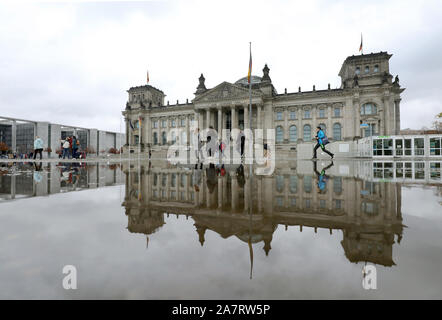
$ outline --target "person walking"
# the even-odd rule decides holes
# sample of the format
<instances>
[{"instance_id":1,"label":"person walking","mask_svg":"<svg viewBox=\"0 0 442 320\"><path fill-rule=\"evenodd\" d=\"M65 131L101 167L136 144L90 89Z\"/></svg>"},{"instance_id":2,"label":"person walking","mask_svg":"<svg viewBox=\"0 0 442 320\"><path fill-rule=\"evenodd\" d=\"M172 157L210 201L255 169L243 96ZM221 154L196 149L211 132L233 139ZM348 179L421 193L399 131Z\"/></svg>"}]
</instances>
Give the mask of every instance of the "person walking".
<instances>
[{"instance_id":1,"label":"person walking","mask_svg":"<svg viewBox=\"0 0 442 320\"><path fill-rule=\"evenodd\" d=\"M44 144L42 139L38 136L36 136L36 138L34 142L34 149L33 158L35 161L37 153L41 154L40 155L40 161L42 158L43 144Z\"/></svg>"},{"instance_id":2,"label":"person walking","mask_svg":"<svg viewBox=\"0 0 442 320\"><path fill-rule=\"evenodd\" d=\"M69 154L70 144L68 140L66 139L67 140L62 140L63 151L62 156L64 160L66 156L67 156L69 160L70 155Z\"/></svg>"},{"instance_id":3,"label":"person walking","mask_svg":"<svg viewBox=\"0 0 442 320\"><path fill-rule=\"evenodd\" d=\"M334 154L329 151L325 149L325 144L328 143L328 140L324 132L320 126L317 127L317 132L316 137L317 143L314 148L313 153L313 158L311 159L317 159L317 150L320 146L322 150L323 151L331 156L332 160L334 156Z\"/></svg>"},{"instance_id":4,"label":"person walking","mask_svg":"<svg viewBox=\"0 0 442 320\"><path fill-rule=\"evenodd\" d=\"M75 159L77 158L77 154L80 142L79 144L79 142L76 137L77 136L73 136L72 139L72 158Z\"/></svg>"}]
</instances>

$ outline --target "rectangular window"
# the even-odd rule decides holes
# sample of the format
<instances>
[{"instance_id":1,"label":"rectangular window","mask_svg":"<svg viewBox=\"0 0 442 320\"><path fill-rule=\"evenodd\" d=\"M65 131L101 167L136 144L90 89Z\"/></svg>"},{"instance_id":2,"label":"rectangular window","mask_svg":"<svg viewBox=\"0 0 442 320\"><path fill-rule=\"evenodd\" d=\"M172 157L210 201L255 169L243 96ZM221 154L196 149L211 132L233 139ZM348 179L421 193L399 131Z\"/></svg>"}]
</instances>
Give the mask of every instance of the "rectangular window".
<instances>
[{"instance_id":1,"label":"rectangular window","mask_svg":"<svg viewBox=\"0 0 442 320\"><path fill-rule=\"evenodd\" d=\"M171 126L174 127L176 126L176 122L174 118L171 122Z\"/></svg>"},{"instance_id":2,"label":"rectangular window","mask_svg":"<svg viewBox=\"0 0 442 320\"><path fill-rule=\"evenodd\" d=\"M281 111L277 111L279 112L276 112L276 120L283 120L283 116Z\"/></svg>"},{"instance_id":3,"label":"rectangular window","mask_svg":"<svg viewBox=\"0 0 442 320\"><path fill-rule=\"evenodd\" d=\"M341 115L341 108L334 108L334 117L340 117Z\"/></svg>"},{"instance_id":4,"label":"rectangular window","mask_svg":"<svg viewBox=\"0 0 442 320\"><path fill-rule=\"evenodd\" d=\"M414 155L420 156L424 155L424 138L414 138Z\"/></svg>"},{"instance_id":5,"label":"rectangular window","mask_svg":"<svg viewBox=\"0 0 442 320\"><path fill-rule=\"evenodd\" d=\"M158 128L158 121L153 121L153 128Z\"/></svg>"},{"instance_id":6,"label":"rectangular window","mask_svg":"<svg viewBox=\"0 0 442 320\"><path fill-rule=\"evenodd\" d=\"M310 119L310 110L304 110L304 119Z\"/></svg>"},{"instance_id":7,"label":"rectangular window","mask_svg":"<svg viewBox=\"0 0 442 320\"><path fill-rule=\"evenodd\" d=\"M181 120L181 125L183 128L186 124L186 120L187 119L183 118Z\"/></svg>"},{"instance_id":8,"label":"rectangular window","mask_svg":"<svg viewBox=\"0 0 442 320\"><path fill-rule=\"evenodd\" d=\"M161 128L166 128L166 120L162 120L161 124L163 124L161 126L163 127Z\"/></svg>"},{"instance_id":9,"label":"rectangular window","mask_svg":"<svg viewBox=\"0 0 442 320\"><path fill-rule=\"evenodd\" d=\"M325 109L319 109L319 118L325 118Z\"/></svg>"},{"instance_id":10,"label":"rectangular window","mask_svg":"<svg viewBox=\"0 0 442 320\"><path fill-rule=\"evenodd\" d=\"M296 118L296 111L290 111L290 120L295 120Z\"/></svg>"},{"instance_id":11,"label":"rectangular window","mask_svg":"<svg viewBox=\"0 0 442 320\"><path fill-rule=\"evenodd\" d=\"M440 137L436 137L434 138L430 138L430 155L434 156L435 155L441 155L441 139Z\"/></svg>"}]
</instances>

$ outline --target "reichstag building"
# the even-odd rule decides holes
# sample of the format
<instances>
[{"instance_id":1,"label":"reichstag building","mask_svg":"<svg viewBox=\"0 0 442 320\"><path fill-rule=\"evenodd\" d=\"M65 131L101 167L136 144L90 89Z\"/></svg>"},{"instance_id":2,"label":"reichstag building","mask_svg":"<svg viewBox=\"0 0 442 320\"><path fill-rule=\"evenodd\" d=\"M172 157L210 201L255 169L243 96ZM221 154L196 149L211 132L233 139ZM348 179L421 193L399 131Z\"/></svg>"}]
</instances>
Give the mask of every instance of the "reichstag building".
<instances>
[{"instance_id":1,"label":"reichstag building","mask_svg":"<svg viewBox=\"0 0 442 320\"><path fill-rule=\"evenodd\" d=\"M223 82L212 88L207 88L202 73L193 100L175 104L165 103L165 93L149 84L128 89L128 100L123 114L126 122L126 139L125 152L130 148L133 152L153 150L164 150L173 143L190 144L193 123L201 129L212 127L219 132L223 129L229 132L233 129L264 129L264 142L269 139L274 139L278 150L295 150L298 143L310 142L314 141L316 126L322 126L331 141L352 140L372 135L380 135L384 136L398 134L400 129L400 95L405 89L400 87L398 75L394 79L389 70L389 61L392 55L384 52L346 57L339 72L341 87L333 90L329 84L327 89L316 90L315 86L309 91L288 92L278 93L271 80L269 67L264 65L262 77L252 75L252 120L249 124L249 86L246 76L233 83ZM275 129L274 137L265 136L266 129Z\"/></svg>"}]
</instances>

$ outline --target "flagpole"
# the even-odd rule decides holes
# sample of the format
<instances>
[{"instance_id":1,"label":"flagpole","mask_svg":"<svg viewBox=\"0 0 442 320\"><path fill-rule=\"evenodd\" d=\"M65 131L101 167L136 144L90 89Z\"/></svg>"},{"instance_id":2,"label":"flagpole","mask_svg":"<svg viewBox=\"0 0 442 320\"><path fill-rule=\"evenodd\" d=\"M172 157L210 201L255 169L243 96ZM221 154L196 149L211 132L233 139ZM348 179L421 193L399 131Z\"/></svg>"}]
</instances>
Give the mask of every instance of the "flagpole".
<instances>
[{"instance_id":1,"label":"flagpole","mask_svg":"<svg viewBox=\"0 0 442 320\"><path fill-rule=\"evenodd\" d=\"M249 128L251 132L252 130L252 97L251 93L252 81L252 66L250 66L250 71L249 90ZM252 160L253 158L253 152L252 145L249 141L250 156L252 156ZM251 42L249 42L250 52L250 61L251 59ZM252 161L253 164L253 160ZM251 169L250 170L251 172Z\"/></svg>"},{"instance_id":2,"label":"flagpole","mask_svg":"<svg viewBox=\"0 0 442 320\"><path fill-rule=\"evenodd\" d=\"M252 161L249 165L249 186L250 190L248 207L249 209L250 220L249 241L249 248L251 263L250 275L250 279L252 279L253 261L253 251L251 243L251 235L252 213L252 177L253 155L253 141L250 141L253 139L252 134L252 97L251 93L252 83L252 65L251 46L251 42L249 42L250 54L250 69L249 92L249 125L250 133L249 138L249 150Z\"/></svg>"}]
</instances>

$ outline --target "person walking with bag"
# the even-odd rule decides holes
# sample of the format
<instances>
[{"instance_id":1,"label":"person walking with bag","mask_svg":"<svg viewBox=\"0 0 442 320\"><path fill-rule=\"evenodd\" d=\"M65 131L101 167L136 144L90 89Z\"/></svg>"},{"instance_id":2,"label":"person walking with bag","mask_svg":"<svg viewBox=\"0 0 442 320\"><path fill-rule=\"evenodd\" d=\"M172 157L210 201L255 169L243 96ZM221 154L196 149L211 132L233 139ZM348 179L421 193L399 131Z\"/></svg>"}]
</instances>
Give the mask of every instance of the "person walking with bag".
<instances>
[{"instance_id":1,"label":"person walking with bag","mask_svg":"<svg viewBox=\"0 0 442 320\"><path fill-rule=\"evenodd\" d=\"M322 150L323 151L331 156L332 160L334 156L334 154L329 151L325 149L325 143L326 145L329 141L324 132L320 126L317 127L317 132L316 137L317 143L314 148L313 153L313 158L311 159L317 159L317 150L320 146Z\"/></svg>"},{"instance_id":2,"label":"person walking with bag","mask_svg":"<svg viewBox=\"0 0 442 320\"><path fill-rule=\"evenodd\" d=\"M44 144L42 139L38 136L37 136L34 142L34 150L33 159L35 160L38 153L40 156L40 161L42 158L43 144Z\"/></svg>"}]
</instances>

